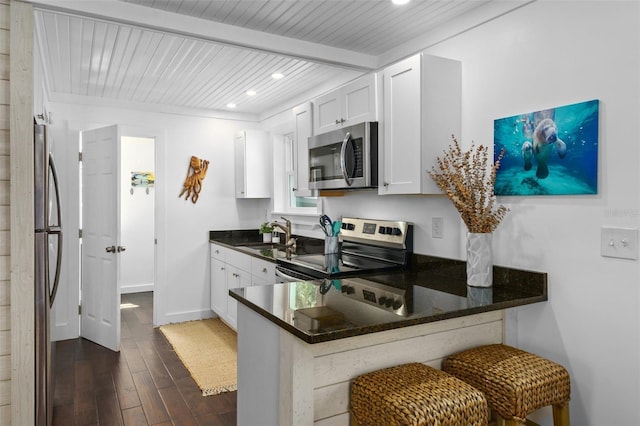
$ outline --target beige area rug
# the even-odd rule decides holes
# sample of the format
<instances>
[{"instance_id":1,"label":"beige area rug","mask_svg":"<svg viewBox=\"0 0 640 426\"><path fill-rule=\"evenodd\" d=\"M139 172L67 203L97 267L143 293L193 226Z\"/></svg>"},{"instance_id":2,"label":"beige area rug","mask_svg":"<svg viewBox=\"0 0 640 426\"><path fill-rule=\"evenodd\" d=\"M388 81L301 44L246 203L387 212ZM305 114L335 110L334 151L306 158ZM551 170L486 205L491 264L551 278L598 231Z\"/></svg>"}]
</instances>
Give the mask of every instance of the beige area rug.
<instances>
[{"instance_id":1,"label":"beige area rug","mask_svg":"<svg viewBox=\"0 0 640 426\"><path fill-rule=\"evenodd\" d=\"M223 323L220 319L216 318L161 326L160 329L172 346L178 356L202 391L203 396L214 395L224 392L237 390L237 336L235 332Z\"/></svg>"}]
</instances>

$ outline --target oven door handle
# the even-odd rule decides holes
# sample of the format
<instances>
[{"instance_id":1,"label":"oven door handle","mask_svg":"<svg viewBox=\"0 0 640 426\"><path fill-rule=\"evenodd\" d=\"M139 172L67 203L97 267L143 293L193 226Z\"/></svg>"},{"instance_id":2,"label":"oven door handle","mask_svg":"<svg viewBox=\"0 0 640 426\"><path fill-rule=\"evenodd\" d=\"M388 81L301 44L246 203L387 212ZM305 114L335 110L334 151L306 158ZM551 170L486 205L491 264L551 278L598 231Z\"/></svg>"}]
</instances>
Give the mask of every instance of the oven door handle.
<instances>
[{"instance_id":1,"label":"oven door handle","mask_svg":"<svg viewBox=\"0 0 640 426\"><path fill-rule=\"evenodd\" d=\"M301 281L301 279L288 275L283 272L279 268L275 268L275 273L276 277L280 277L281 278L287 282L296 282Z\"/></svg>"},{"instance_id":2,"label":"oven door handle","mask_svg":"<svg viewBox=\"0 0 640 426\"><path fill-rule=\"evenodd\" d=\"M350 132L347 132L342 142L340 158L343 177L346 182L348 186L351 186L353 182L350 178L348 173L346 169L347 169L346 158L346 149L351 137Z\"/></svg>"}]
</instances>

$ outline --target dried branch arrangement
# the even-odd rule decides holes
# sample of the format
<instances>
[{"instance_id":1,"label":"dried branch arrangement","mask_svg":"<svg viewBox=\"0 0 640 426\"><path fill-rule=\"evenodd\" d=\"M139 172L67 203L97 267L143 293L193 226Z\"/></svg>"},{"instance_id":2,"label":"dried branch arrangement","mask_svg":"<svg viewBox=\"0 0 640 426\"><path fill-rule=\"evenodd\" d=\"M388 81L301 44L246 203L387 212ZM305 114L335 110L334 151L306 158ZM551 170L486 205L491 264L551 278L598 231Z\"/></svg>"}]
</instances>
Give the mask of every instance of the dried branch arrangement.
<instances>
[{"instance_id":1,"label":"dried branch arrangement","mask_svg":"<svg viewBox=\"0 0 640 426\"><path fill-rule=\"evenodd\" d=\"M506 151L502 150L496 161L492 166L488 165L489 152L487 147L480 145L476 147L473 143L469 151L462 151L456 137L452 135L453 145L449 145L449 150L444 152L444 158L437 157L438 171L434 165L431 171L426 171L435 182L449 198L460 214L470 233L490 233L494 231L509 210L502 205L496 207L496 199L494 192L495 174Z\"/></svg>"}]
</instances>

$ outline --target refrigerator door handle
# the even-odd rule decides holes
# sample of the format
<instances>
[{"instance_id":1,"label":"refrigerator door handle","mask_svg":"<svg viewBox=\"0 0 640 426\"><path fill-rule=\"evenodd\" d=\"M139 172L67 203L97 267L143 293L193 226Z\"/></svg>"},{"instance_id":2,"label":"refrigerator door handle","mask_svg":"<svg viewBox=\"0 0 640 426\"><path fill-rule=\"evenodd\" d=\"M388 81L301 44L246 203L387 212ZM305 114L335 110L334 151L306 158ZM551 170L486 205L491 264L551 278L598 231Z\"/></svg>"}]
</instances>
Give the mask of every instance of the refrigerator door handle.
<instances>
[{"instance_id":1,"label":"refrigerator door handle","mask_svg":"<svg viewBox=\"0 0 640 426\"><path fill-rule=\"evenodd\" d=\"M53 188L55 192L55 196L56 200L55 207L57 211L57 216L58 224L46 224L49 226L54 225L52 226L62 228L61 206L59 188L57 171L53 157L50 153L49 155L49 165L51 170L51 174L53 178Z\"/></svg>"},{"instance_id":2,"label":"refrigerator door handle","mask_svg":"<svg viewBox=\"0 0 640 426\"><path fill-rule=\"evenodd\" d=\"M62 259L63 235L62 230L58 230L54 231L50 231L48 235L57 235L58 237L57 253L56 258L56 267L55 271L53 287L50 294L50 307L52 307L55 299L59 284L60 280L60 275Z\"/></svg>"},{"instance_id":3,"label":"refrigerator door handle","mask_svg":"<svg viewBox=\"0 0 640 426\"><path fill-rule=\"evenodd\" d=\"M56 261L56 266L53 287L51 290L49 303L51 308L53 306L60 281L60 275L62 260L63 238L62 226L61 207L57 172L53 156L49 153L49 166L50 166L53 179L53 186L55 193L55 207L57 210L57 216L58 224L53 224L55 225L48 230L49 235L57 235L58 239Z\"/></svg>"}]
</instances>

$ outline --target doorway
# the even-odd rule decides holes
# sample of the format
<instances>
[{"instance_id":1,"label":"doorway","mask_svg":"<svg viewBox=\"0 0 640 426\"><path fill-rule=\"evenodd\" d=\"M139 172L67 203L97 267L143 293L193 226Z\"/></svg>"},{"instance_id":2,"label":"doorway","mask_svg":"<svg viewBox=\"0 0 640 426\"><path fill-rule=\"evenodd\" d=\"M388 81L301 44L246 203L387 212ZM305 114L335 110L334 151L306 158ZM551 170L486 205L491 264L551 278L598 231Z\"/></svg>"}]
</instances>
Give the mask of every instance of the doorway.
<instances>
[{"instance_id":1,"label":"doorway","mask_svg":"<svg viewBox=\"0 0 640 426\"><path fill-rule=\"evenodd\" d=\"M155 246L154 242L155 228L155 142L154 138L121 136L121 189L120 193L121 243L126 249L120 260L120 282L121 294L145 292L152 292L154 287Z\"/></svg>"},{"instance_id":2,"label":"doorway","mask_svg":"<svg viewBox=\"0 0 640 426\"><path fill-rule=\"evenodd\" d=\"M124 136L118 125L82 132L81 197L82 224L81 253L81 311L80 326L81 336L117 352L120 348L121 322L121 293L152 292L155 285L155 227L157 222L155 218L155 139L151 137Z\"/></svg>"}]
</instances>

